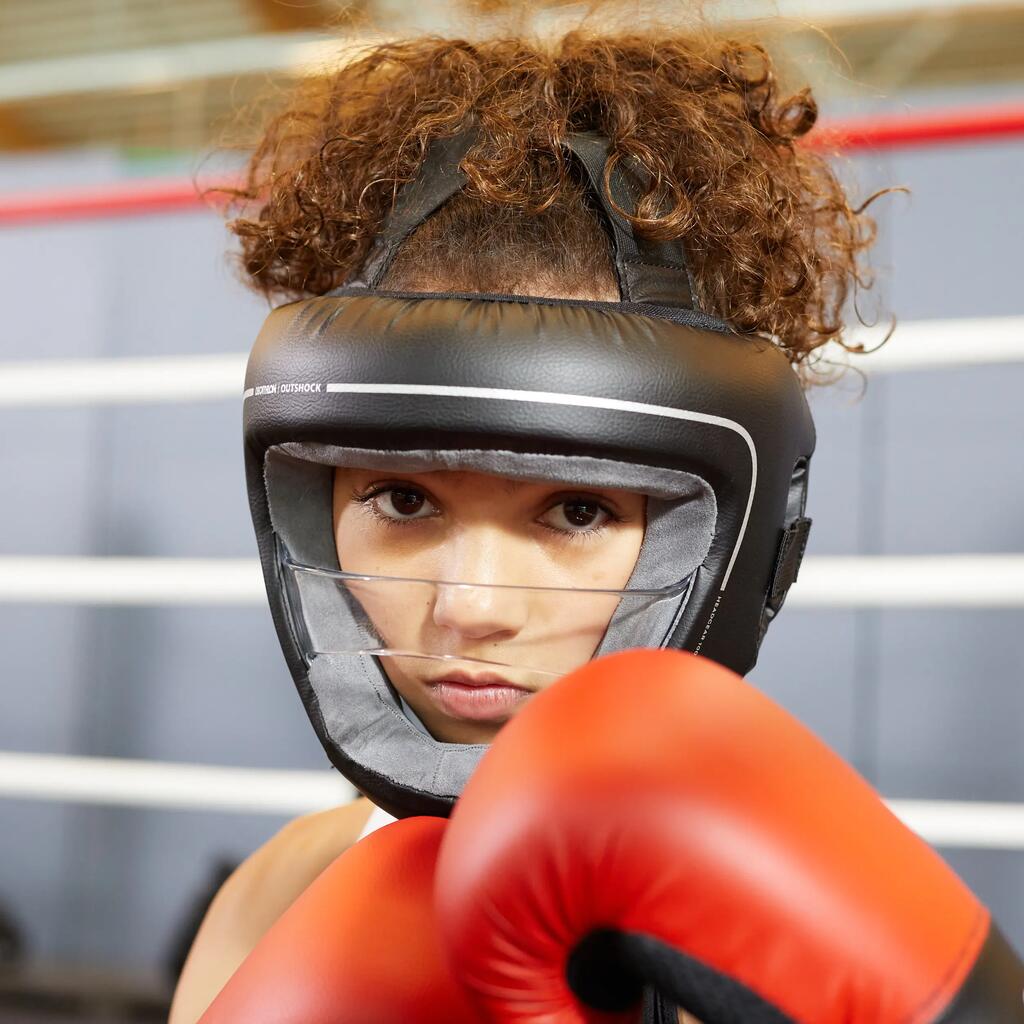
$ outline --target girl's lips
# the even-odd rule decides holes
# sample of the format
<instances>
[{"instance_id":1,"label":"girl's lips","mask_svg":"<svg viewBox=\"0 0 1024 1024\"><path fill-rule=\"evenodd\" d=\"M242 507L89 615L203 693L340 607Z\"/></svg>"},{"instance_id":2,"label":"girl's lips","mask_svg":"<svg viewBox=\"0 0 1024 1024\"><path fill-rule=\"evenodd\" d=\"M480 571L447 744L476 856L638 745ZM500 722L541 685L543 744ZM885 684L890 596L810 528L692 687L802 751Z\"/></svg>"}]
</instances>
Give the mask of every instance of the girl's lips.
<instances>
[{"instance_id":1,"label":"girl's lips","mask_svg":"<svg viewBox=\"0 0 1024 1024\"><path fill-rule=\"evenodd\" d=\"M491 675L471 677L462 673L453 673L447 677L426 683L428 693L437 706L450 717L468 721L499 723L507 720L518 705L532 694L529 690L509 683L500 677Z\"/></svg>"}]
</instances>

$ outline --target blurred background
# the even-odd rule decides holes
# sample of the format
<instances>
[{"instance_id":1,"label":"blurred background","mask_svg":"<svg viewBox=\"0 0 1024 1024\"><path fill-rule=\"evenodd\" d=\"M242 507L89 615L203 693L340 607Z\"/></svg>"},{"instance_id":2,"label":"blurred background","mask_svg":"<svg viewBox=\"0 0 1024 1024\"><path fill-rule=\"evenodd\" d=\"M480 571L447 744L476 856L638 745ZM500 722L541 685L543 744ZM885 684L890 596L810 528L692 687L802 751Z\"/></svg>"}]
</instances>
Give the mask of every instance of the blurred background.
<instances>
[{"instance_id":1,"label":"blurred background","mask_svg":"<svg viewBox=\"0 0 1024 1024\"><path fill-rule=\"evenodd\" d=\"M238 160L238 111L273 98L366 39L431 32L482 34L520 5L384 0L1 0L0 5L0 766L0 1023L162 1021L180 961L210 896L228 871L296 814L349 799L345 782L331 772L293 691L262 596L243 484L240 433L242 364L267 308L235 280L222 219L196 198L192 179L228 173ZM1024 947L1024 302L1020 240L1024 233L1024 5L935 0L783 0L771 5L737 1L710 11L725 22L783 17L766 28L800 84L810 82L840 150L835 159L862 197L881 186L906 184L913 194L880 200L874 313L900 321L892 342L812 400L819 428L809 508L816 522L802 576L766 641L753 679L847 757L952 864L991 907L1017 948ZM531 17L540 31L562 31L581 20L576 5L541 3ZM644 5L669 17L686 5Z\"/></svg>"}]
</instances>

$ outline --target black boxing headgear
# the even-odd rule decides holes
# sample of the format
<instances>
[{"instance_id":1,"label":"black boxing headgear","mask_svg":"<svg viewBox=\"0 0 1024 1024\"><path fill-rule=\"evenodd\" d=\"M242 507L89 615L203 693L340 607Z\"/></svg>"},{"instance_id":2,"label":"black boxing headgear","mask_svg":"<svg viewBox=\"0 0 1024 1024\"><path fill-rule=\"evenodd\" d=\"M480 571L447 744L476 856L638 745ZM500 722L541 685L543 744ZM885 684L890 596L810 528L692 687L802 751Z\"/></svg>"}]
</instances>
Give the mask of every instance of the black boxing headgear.
<instances>
[{"instance_id":1,"label":"black boxing headgear","mask_svg":"<svg viewBox=\"0 0 1024 1024\"><path fill-rule=\"evenodd\" d=\"M446 814L484 748L436 741L411 717L380 666L381 640L367 642L358 586L373 586L371 577L354 577L338 564L331 513L334 466L362 466L400 472L464 468L514 478L627 488L648 495L647 528L636 568L596 653L636 646L667 646L699 652L742 674L753 667L761 640L796 576L811 523L804 515L809 463L816 434L798 379L781 350L763 337L736 334L726 323L697 309L683 245L640 239L614 206L633 213L647 178L623 159L613 163L605 192L608 141L594 133L573 134L563 143L581 167L611 237L622 301L606 302L488 294L400 292L377 288L400 245L413 229L467 183L458 163L476 138L472 130L432 144L418 176L403 187L359 277L321 297L295 302L272 311L250 355L245 385L244 428L248 490L270 604L284 654L313 725L332 762L362 791L394 815Z\"/></svg>"}]
</instances>

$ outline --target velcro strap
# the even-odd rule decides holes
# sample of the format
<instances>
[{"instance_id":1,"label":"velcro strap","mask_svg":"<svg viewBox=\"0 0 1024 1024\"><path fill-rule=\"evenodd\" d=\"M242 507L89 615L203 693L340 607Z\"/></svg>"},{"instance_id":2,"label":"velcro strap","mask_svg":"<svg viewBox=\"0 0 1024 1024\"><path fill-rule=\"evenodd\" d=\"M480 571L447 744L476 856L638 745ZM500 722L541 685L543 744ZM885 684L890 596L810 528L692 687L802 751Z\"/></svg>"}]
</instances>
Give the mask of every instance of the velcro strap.
<instances>
[{"instance_id":1,"label":"velcro strap","mask_svg":"<svg viewBox=\"0 0 1024 1024\"><path fill-rule=\"evenodd\" d=\"M777 558L767 603L776 612L780 609L790 587L798 577L799 570L806 547L812 520L806 517L799 517L784 531Z\"/></svg>"}]
</instances>

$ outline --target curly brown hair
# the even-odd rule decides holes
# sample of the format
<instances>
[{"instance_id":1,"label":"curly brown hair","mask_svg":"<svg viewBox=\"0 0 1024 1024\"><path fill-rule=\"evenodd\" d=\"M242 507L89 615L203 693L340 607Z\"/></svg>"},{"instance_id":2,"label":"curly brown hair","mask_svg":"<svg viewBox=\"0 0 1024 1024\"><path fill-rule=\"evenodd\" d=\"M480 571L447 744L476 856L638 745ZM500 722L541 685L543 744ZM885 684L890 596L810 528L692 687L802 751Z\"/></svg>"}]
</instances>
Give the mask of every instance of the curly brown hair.
<instances>
[{"instance_id":1,"label":"curly brown hair","mask_svg":"<svg viewBox=\"0 0 1024 1024\"><path fill-rule=\"evenodd\" d=\"M670 33L574 30L547 44L510 36L474 42L433 36L376 44L328 75L308 80L267 126L251 157L244 184L232 193L241 214L230 226L240 240L242 265L251 285L272 300L317 296L345 282L361 265L400 185L415 176L431 139L454 134L475 119L481 135L462 163L470 184L409 236L381 285L386 288L545 295L617 300L619 296L607 233L560 142L572 131L597 130L608 136L612 160L629 155L650 173L651 187L631 219L638 234L654 239L685 239L702 307L728 321L736 330L771 336L797 367L830 338L842 342L844 308L852 290L870 285L861 258L874 239L875 222L852 204L827 158L798 142L815 124L818 107L808 87L789 95L781 89L777 65L764 45L705 29Z\"/></svg>"}]
</instances>

